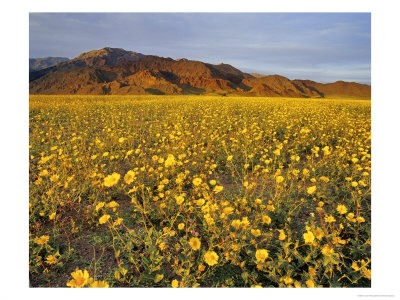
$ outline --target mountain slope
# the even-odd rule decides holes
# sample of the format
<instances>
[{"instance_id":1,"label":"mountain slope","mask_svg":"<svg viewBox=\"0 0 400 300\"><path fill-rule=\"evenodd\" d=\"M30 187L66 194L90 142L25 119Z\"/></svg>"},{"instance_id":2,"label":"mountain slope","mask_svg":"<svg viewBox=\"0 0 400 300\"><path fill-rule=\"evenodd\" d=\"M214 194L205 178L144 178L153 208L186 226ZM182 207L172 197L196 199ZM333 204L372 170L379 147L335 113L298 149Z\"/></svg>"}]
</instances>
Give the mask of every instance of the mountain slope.
<instances>
[{"instance_id":1,"label":"mountain slope","mask_svg":"<svg viewBox=\"0 0 400 300\"><path fill-rule=\"evenodd\" d=\"M47 57L43 58L30 58L29 61L29 72L41 70L55 65L60 63L68 61L70 59L63 57Z\"/></svg>"},{"instance_id":2,"label":"mountain slope","mask_svg":"<svg viewBox=\"0 0 400 300\"><path fill-rule=\"evenodd\" d=\"M39 71L30 72L30 81L29 85L31 94L186 94L209 94L258 96L309 97L323 97L334 92L339 94L364 95L370 86L360 85L353 83L325 85L305 80L292 81L285 77L277 75L263 76L255 76L245 73L230 65L221 63L217 65L184 59L174 59L142 54L115 48L104 48L84 53L73 59ZM343 91L340 90L343 85Z\"/></svg>"},{"instance_id":3,"label":"mountain slope","mask_svg":"<svg viewBox=\"0 0 400 300\"><path fill-rule=\"evenodd\" d=\"M325 84L316 82L309 80L293 80L293 82L297 84L308 88L317 90L325 97L352 97L371 98L371 87L368 85L351 82L337 81L333 83L327 83Z\"/></svg>"}]
</instances>

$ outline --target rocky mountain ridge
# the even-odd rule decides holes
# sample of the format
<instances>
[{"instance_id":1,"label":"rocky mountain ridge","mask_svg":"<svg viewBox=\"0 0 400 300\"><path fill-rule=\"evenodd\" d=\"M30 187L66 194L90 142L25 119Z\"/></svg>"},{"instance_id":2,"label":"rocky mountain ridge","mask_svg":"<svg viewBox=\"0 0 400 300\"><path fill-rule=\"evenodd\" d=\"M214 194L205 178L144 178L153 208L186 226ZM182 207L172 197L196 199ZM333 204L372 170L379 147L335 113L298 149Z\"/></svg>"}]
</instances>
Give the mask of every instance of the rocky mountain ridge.
<instances>
[{"instance_id":1,"label":"rocky mountain ridge","mask_svg":"<svg viewBox=\"0 0 400 300\"><path fill-rule=\"evenodd\" d=\"M31 94L122 94L169 94L173 95L188 94L210 94L248 96L288 97L299 97L303 98L314 97L342 97L371 98L371 87L367 85L341 81L325 84L307 80L291 80L279 75L272 75L264 76L260 74L256 76L241 71L231 65L222 63L215 65L194 60L165 58L157 56L143 54L118 48L106 48L94 50L82 54L75 58L44 69L30 72L29 90Z\"/></svg>"}]
</instances>

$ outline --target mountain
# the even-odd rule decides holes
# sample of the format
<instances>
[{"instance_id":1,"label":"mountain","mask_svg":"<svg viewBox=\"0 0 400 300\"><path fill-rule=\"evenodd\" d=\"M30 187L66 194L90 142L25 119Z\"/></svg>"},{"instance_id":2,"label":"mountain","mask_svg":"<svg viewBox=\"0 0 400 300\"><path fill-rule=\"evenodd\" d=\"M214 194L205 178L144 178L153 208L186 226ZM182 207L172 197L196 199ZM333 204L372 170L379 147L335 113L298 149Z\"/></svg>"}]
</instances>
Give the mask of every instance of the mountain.
<instances>
[{"instance_id":1,"label":"mountain","mask_svg":"<svg viewBox=\"0 0 400 300\"><path fill-rule=\"evenodd\" d=\"M70 59L63 57L47 57L43 58L30 58L29 61L29 72L41 70L55 65L60 63L68 61Z\"/></svg>"},{"instance_id":2,"label":"mountain","mask_svg":"<svg viewBox=\"0 0 400 300\"><path fill-rule=\"evenodd\" d=\"M268 75L257 73L248 73L254 77L259 78L267 76Z\"/></svg>"},{"instance_id":3,"label":"mountain","mask_svg":"<svg viewBox=\"0 0 400 300\"><path fill-rule=\"evenodd\" d=\"M333 83L327 83L325 84L316 82L309 80L293 80L294 83L300 86L307 88L318 90L321 94L321 96L330 97L352 97L371 98L371 86L363 84L352 82L337 81Z\"/></svg>"},{"instance_id":4,"label":"mountain","mask_svg":"<svg viewBox=\"0 0 400 300\"><path fill-rule=\"evenodd\" d=\"M119 48L111 48L107 47L99 50L94 50L84 53L80 54L79 56L75 58L70 61L72 63L76 66L88 66L92 67L97 66L97 67L104 66L112 66L117 65L123 62L132 62L137 61L145 56L145 55L131 51L127 51L123 49Z\"/></svg>"},{"instance_id":5,"label":"mountain","mask_svg":"<svg viewBox=\"0 0 400 300\"><path fill-rule=\"evenodd\" d=\"M138 53L121 49L107 47L99 50L95 50L82 54L75 58L41 70L30 72L30 81L29 86L31 94L173 94L211 94L247 96L320 97L340 96L363 97L370 97L370 86L355 83L343 82L338 82L330 84L323 84L307 80L290 80L285 77L277 75L262 75L256 76L243 72L228 64L221 63L216 65L182 58L177 60Z\"/></svg>"}]
</instances>

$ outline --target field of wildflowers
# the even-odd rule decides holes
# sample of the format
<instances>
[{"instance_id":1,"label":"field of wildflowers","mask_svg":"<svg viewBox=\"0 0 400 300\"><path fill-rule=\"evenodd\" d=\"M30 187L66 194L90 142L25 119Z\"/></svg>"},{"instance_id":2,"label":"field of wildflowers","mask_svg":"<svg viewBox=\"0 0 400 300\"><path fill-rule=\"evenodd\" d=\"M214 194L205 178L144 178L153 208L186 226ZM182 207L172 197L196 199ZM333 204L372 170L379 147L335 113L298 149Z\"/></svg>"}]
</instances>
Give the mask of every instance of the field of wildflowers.
<instances>
[{"instance_id":1,"label":"field of wildflowers","mask_svg":"<svg viewBox=\"0 0 400 300\"><path fill-rule=\"evenodd\" d=\"M31 287L332 287L370 287L371 280L371 102L358 100L258 98L198 96L30 96L29 131L29 274Z\"/></svg>"}]
</instances>

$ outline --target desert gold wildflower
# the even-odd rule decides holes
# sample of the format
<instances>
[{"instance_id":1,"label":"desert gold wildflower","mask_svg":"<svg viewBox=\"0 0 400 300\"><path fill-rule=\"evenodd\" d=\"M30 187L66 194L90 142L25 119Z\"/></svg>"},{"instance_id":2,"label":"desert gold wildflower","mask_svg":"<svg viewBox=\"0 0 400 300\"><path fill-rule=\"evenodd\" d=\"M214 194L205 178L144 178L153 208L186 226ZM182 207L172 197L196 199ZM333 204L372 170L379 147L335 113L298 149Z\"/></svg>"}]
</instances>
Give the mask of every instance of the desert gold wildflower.
<instances>
[{"instance_id":1,"label":"desert gold wildflower","mask_svg":"<svg viewBox=\"0 0 400 300\"><path fill-rule=\"evenodd\" d=\"M307 191L308 194L312 194L315 193L315 192L317 188L316 186L312 186L308 188Z\"/></svg>"},{"instance_id":2,"label":"desert gold wildflower","mask_svg":"<svg viewBox=\"0 0 400 300\"><path fill-rule=\"evenodd\" d=\"M315 284L313 280L311 279L310 279L306 281L306 284L308 288L314 288L315 286Z\"/></svg>"},{"instance_id":3,"label":"desert gold wildflower","mask_svg":"<svg viewBox=\"0 0 400 300\"><path fill-rule=\"evenodd\" d=\"M171 286L174 288L178 288L179 284L179 283L175 278L173 281L172 279Z\"/></svg>"},{"instance_id":4,"label":"desert gold wildflower","mask_svg":"<svg viewBox=\"0 0 400 300\"><path fill-rule=\"evenodd\" d=\"M283 278L284 283L287 285L291 284L292 282L293 284L293 279L291 277L287 276Z\"/></svg>"},{"instance_id":5,"label":"desert gold wildflower","mask_svg":"<svg viewBox=\"0 0 400 300\"><path fill-rule=\"evenodd\" d=\"M337 220L331 215L326 215L324 218L325 222L330 223L334 222Z\"/></svg>"},{"instance_id":6,"label":"desert gold wildflower","mask_svg":"<svg viewBox=\"0 0 400 300\"><path fill-rule=\"evenodd\" d=\"M194 186L198 186L202 183L202 179L197 177L197 178L194 179L193 182L192 182Z\"/></svg>"},{"instance_id":7,"label":"desert gold wildflower","mask_svg":"<svg viewBox=\"0 0 400 300\"><path fill-rule=\"evenodd\" d=\"M96 212L97 211L103 207L104 207L105 203L106 202L101 202L97 204L95 208Z\"/></svg>"},{"instance_id":8,"label":"desert gold wildflower","mask_svg":"<svg viewBox=\"0 0 400 300\"><path fill-rule=\"evenodd\" d=\"M91 285L90 283L90 287L93 288L108 288L109 286L109 284L105 281L94 281Z\"/></svg>"},{"instance_id":9,"label":"desert gold wildflower","mask_svg":"<svg viewBox=\"0 0 400 300\"><path fill-rule=\"evenodd\" d=\"M42 245L46 244L49 240L49 236L47 235L42 235L41 237L33 239L35 240L33 241L37 244Z\"/></svg>"},{"instance_id":10,"label":"desert gold wildflower","mask_svg":"<svg viewBox=\"0 0 400 300\"><path fill-rule=\"evenodd\" d=\"M131 170L129 171L125 174L124 179L125 183L129 185L130 184L135 180L135 172L134 172Z\"/></svg>"},{"instance_id":11,"label":"desert gold wildflower","mask_svg":"<svg viewBox=\"0 0 400 300\"><path fill-rule=\"evenodd\" d=\"M329 245L325 245L322 249L321 252L326 256L330 256L334 253L334 249L332 249Z\"/></svg>"},{"instance_id":12,"label":"desert gold wildflower","mask_svg":"<svg viewBox=\"0 0 400 300\"><path fill-rule=\"evenodd\" d=\"M256 252L255 256L258 262L266 262L264 261L268 258L269 254L268 250L264 249L258 249Z\"/></svg>"},{"instance_id":13,"label":"desert gold wildflower","mask_svg":"<svg viewBox=\"0 0 400 300\"><path fill-rule=\"evenodd\" d=\"M223 190L223 186L215 186L213 190L215 193L218 193L222 191Z\"/></svg>"},{"instance_id":14,"label":"desert gold wildflower","mask_svg":"<svg viewBox=\"0 0 400 300\"><path fill-rule=\"evenodd\" d=\"M241 227L245 228L249 226L250 224L249 219L248 221L248 217L243 217L240 223Z\"/></svg>"},{"instance_id":15,"label":"desert gold wildflower","mask_svg":"<svg viewBox=\"0 0 400 300\"><path fill-rule=\"evenodd\" d=\"M49 255L46 259L46 263L52 265L52 264L56 264L58 261L58 259L53 255Z\"/></svg>"},{"instance_id":16,"label":"desert gold wildflower","mask_svg":"<svg viewBox=\"0 0 400 300\"><path fill-rule=\"evenodd\" d=\"M104 184L106 187L110 187L113 186L118 183L118 182L120 178L120 174L116 173L112 173L114 174L108 175L108 176L104 178Z\"/></svg>"},{"instance_id":17,"label":"desert gold wildflower","mask_svg":"<svg viewBox=\"0 0 400 300\"><path fill-rule=\"evenodd\" d=\"M362 223L366 221L365 220L363 217L359 216L358 218L357 216L357 221L358 223Z\"/></svg>"},{"instance_id":18,"label":"desert gold wildflower","mask_svg":"<svg viewBox=\"0 0 400 300\"><path fill-rule=\"evenodd\" d=\"M124 218L117 218L116 222L115 220L113 224L115 226L121 225L119 224L122 224L123 220L123 219Z\"/></svg>"},{"instance_id":19,"label":"desert gold wildflower","mask_svg":"<svg viewBox=\"0 0 400 300\"><path fill-rule=\"evenodd\" d=\"M164 250L166 246L167 245L163 242L159 244L159 246L160 250Z\"/></svg>"},{"instance_id":20,"label":"desert gold wildflower","mask_svg":"<svg viewBox=\"0 0 400 300\"><path fill-rule=\"evenodd\" d=\"M278 184L284 181L284 177L282 176L277 176L276 179L276 181Z\"/></svg>"},{"instance_id":21,"label":"desert gold wildflower","mask_svg":"<svg viewBox=\"0 0 400 300\"><path fill-rule=\"evenodd\" d=\"M271 223L271 219L268 215L264 215L263 214L262 219L265 224L270 224Z\"/></svg>"},{"instance_id":22,"label":"desert gold wildflower","mask_svg":"<svg viewBox=\"0 0 400 300\"><path fill-rule=\"evenodd\" d=\"M319 240L321 240L323 238L324 234L323 230L322 229L318 227L315 231L315 237Z\"/></svg>"},{"instance_id":23,"label":"desert gold wildflower","mask_svg":"<svg viewBox=\"0 0 400 300\"><path fill-rule=\"evenodd\" d=\"M199 206L201 206L205 204L205 199L202 198L202 199L197 200L196 204Z\"/></svg>"},{"instance_id":24,"label":"desert gold wildflower","mask_svg":"<svg viewBox=\"0 0 400 300\"><path fill-rule=\"evenodd\" d=\"M286 235L284 231L285 230L279 230L279 234L280 232L279 236L279 240L285 240L286 239Z\"/></svg>"},{"instance_id":25,"label":"desert gold wildflower","mask_svg":"<svg viewBox=\"0 0 400 300\"><path fill-rule=\"evenodd\" d=\"M110 217L110 215L107 214L103 215L103 216L99 218L99 223L102 224L106 223Z\"/></svg>"},{"instance_id":26,"label":"desert gold wildflower","mask_svg":"<svg viewBox=\"0 0 400 300\"><path fill-rule=\"evenodd\" d=\"M185 200L183 196L182 195L178 195L180 196L175 197L175 199L178 205L181 205L184 201Z\"/></svg>"},{"instance_id":27,"label":"desert gold wildflower","mask_svg":"<svg viewBox=\"0 0 400 300\"><path fill-rule=\"evenodd\" d=\"M174 155L171 154L170 153L164 163L166 168L171 167L175 165L176 165L176 161Z\"/></svg>"},{"instance_id":28,"label":"desert gold wildflower","mask_svg":"<svg viewBox=\"0 0 400 300\"><path fill-rule=\"evenodd\" d=\"M192 238L189 240L189 244L193 250L199 250L201 245L201 243L199 239L194 237L195 238Z\"/></svg>"},{"instance_id":29,"label":"desert gold wildflower","mask_svg":"<svg viewBox=\"0 0 400 300\"><path fill-rule=\"evenodd\" d=\"M53 213L49 215L49 219L52 220L55 218L56 214L56 212L53 212Z\"/></svg>"},{"instance_id":30,"label":"desert gold wildflower","mask_svg":"<svg viewBox=\"0 0 400 300\"><path fill-rule=\"evenodd\" d=\"M303 236L305 243L312 244L314 240L314 235L311 231L307 231L309 232L303 234Z\"/></svg>"},{"instance_id":31,"label":"desert gold wildflower","mask_svg":"<svg viewBox=\"0 0 400 300\"><path fill-rule=\"evenodd\" d=\"M218 255L214 251L210 251L210 250L206 252L204 256L204 261L210 266L212 266L218 263L218 259L219 259Z\"/></svg>"},{"instance_id":32,"label":"desert gold wildflower","mask_svg":"<svg viewBox=\"0 0 400 300\"><path fill-rule=\"evenodd\" d=\"M231 222L231 226L235 228L237 230L239 229L241 225L241 221L239 220L234 220Z\"/></svg>"},{"instance_id":33,"label":"desert gold wildflower","mask_svg":"<svg viewBox=\"0 0 400 300\"><path fill-rule=\"evenodd\" d=\"M68 286L74 288L79 288L83 287L88 284L90 284L93 282L93 278L89 277L89 274L87 270L84 270L82 273L82 270L76 270L76 271L71 273L71 276L74 278L68 282L67 285Z\"/></svg>"},{"instance_id":34,"label":"desert gold wildflower","mask_svg":"<svg viewBox=\"0 0 400 300\"><path fill-rule=\"evenodd\" d=\"M347 212L347 210L346 206L342 205L338 205L337 208L337 212L338 210L339 214L346 214Z\"/></svg>"},{"instance_id":35,"label":"desert gold wildflower","mask_svg":"<svg viewBox=\"0 0 400 300\"><path fill-rule=\"evenodd\" d=\"M53 182L57 181L59 178L59 176L55 174L56 175L52 175L50 178L50 181Z\"/></svg>"},{"instance_id":36,"label":"desert gold wildflower","mask_svg":"<svg viewBox=\"0 0 400 300\"><path fill-rule=\"evenodd\" d=\"M348 221L349 220L351 222L356 222L356 219L353 217L355 217L354 213L348 213L346 217Z\"/></svg>"}]
</instances>

